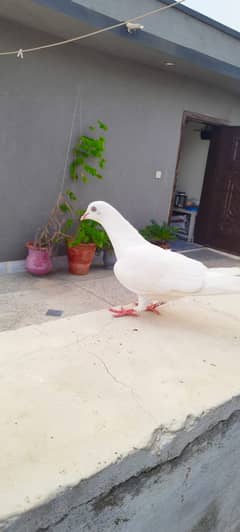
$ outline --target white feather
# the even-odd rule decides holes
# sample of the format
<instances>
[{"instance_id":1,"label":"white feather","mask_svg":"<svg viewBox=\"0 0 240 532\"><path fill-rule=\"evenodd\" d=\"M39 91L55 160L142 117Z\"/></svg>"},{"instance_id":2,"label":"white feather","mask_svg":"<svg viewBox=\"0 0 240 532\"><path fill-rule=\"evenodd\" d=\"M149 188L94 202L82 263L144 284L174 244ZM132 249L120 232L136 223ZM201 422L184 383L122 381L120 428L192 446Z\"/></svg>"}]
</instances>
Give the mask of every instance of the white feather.
<instances>
[{"instance_id":1,"label":"white feather","mask_svg":"<svg viewBox=\"0 0 240 532\"><path fill-rule=\"evenodd\" d=\"M114 270L117 279L127 288L141 297L149 299L154 297L165 301L191 294L205 295L210 294L221 294L233 292L240 292L240 268L208 268L202 263L175 252L165 250L146 241L132 225L112 206L102 201L97 201L90 204L86 212L86 217L93 219L101 223L107 232L112 242L117 259Z\"/></svg>"}]
</instances>

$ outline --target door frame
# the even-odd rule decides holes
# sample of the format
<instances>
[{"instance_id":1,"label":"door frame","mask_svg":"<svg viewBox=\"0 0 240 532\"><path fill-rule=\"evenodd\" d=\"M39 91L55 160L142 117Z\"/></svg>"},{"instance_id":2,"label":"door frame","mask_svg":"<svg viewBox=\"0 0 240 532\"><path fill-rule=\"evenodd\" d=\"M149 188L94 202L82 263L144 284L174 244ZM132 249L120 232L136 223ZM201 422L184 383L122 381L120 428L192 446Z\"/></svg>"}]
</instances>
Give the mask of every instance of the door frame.
<instances>
[{"instance_id":1,"label":"door frame","mask_svg":"<svg viewBox=\"0 0 240 532\"><path fill-rule=\"evenodd\" d=\"M185 127L188 121L192 121L199 122L203 122L207 125L224 126L230 126L230 121L225 119L217 118L209 115L205 115L185 110L183 113L181 123L180 132L180 136L177 153L177 157L173 184L170 204L168 216L168 223L170 223L172 213L174 205L176 184L177 180L178 173L183 142L183 136Z\"/></svg>"}]
</instances>

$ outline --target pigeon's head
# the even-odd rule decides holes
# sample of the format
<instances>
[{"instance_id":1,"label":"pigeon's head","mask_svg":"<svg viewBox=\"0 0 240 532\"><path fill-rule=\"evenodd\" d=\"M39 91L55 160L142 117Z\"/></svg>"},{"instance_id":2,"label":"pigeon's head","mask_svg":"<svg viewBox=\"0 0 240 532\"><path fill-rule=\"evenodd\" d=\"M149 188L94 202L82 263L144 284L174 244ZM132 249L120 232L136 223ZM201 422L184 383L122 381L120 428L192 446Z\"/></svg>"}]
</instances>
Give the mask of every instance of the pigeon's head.
<instances>
[{"instance_id":1,"label":"pigeon's head","mask_svg":"<svg viewBox=\"0 0 240 532\"><path fill-rule=\"evenodd\" d=\"M85 212L81 217L81 221L84 220L88 219L93 220L101 224L104 224L104 222L109 215L109 212L114 209L107 203L103 201L96 201L89 204L86 211Z\"/></svg>"}]
</instances>

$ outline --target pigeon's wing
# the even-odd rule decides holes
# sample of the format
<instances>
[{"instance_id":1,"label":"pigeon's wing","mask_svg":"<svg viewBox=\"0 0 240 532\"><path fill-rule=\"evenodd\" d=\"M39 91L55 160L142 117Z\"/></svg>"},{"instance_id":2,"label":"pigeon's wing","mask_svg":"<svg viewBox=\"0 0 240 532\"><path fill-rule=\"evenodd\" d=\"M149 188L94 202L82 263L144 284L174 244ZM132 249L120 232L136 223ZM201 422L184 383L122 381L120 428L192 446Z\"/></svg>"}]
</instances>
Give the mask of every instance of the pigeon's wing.
<instances>
[{"instance_id":1,"label":"pigeon's wing","mask_svg":"<svg viewBox=\"0 0 240 532\"><path fill-rule=\"evenodd\" d=\"M130 290L139 294L166 294L171 292L190 293L201 290L204 283L206 268L202 263L186 257L177 253L163 250L153 245L148 246L142 245L131 249L116 262L114 270L115 274L119 281Z\"/></svg>"}]
</instances>

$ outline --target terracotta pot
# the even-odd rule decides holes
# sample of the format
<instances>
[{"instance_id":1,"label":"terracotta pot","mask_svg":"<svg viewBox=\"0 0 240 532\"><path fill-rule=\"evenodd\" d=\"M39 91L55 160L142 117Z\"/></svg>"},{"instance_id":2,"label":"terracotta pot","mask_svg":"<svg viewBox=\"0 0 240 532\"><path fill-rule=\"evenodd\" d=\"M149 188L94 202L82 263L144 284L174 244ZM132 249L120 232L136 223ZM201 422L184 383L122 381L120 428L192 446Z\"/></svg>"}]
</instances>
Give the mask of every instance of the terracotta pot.
<instances>
[{"instance_id":1,"label":"terracotta pot","mask_svg":"<svg viewBox=\"0 0 240 532\"><path fill-rule=\"evenodd\" d=\"M32 274L40 276L48 274L52 269L52 249L49 247L39 247L35 246L33 242L27 242L26 246L28 250L28 255L25 262L27 271Z\"/></svg>"},{"instance_id":2,"label":"terracotta pot","mask_svg":"<svg viewBox=\"0 0 240 532\"><path fill-rule=\"evenodd\" d=\"M93 260L96 250L96 245L92 243L87 244L79 244L72 247L68 247L67 251L69 264L69 272L73 274L79 275L83 275L87 274L89 270Z\"/></svg>"},{"instance_id":3,"label":"terracotta pot","mask_svg":"<svg viewBox=\"0 0 240 532\"><path fill-rule=\"evenodd\" d=\"M169 250L167 249L171 249L171 246L166 242L165 242L158 243L160 244L158 245L164 249Z\"/></svg>"},{"instance_id":4,"label":"terracotta pot","mask_svg":"<svg viewBox=\"0 0 240 532\"><path fill-rule=\"evenodd\" d=\"M164 241L152 241L152 243L158 246L163 248L164 249L170 249L170 246L168 242Z\"/></svg>"}]
</instances>

